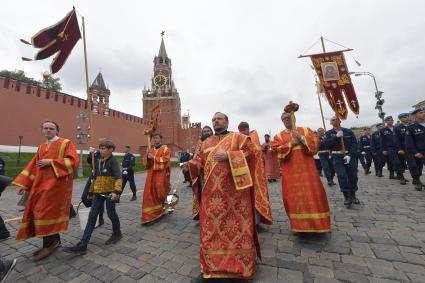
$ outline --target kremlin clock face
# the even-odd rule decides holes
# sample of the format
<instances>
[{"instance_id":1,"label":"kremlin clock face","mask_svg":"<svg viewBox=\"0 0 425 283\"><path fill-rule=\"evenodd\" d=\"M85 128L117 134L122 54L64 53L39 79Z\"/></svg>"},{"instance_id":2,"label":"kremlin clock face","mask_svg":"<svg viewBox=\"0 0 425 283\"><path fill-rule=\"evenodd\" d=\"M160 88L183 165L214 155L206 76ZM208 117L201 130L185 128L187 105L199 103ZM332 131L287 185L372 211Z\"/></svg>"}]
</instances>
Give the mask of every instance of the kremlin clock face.
<instances>
[{"instance_id":1,"label":"kremlin clock face","mask_svg":"<svg viewBox=\"0 0 425 283\"><path fill-rule=\"evenodd\" d=\"M160 87L165 85L167 81L167 78L165 76L161 75L158 75L154 77L154 83L155 85Z\"/></svg>"}]
</instances>

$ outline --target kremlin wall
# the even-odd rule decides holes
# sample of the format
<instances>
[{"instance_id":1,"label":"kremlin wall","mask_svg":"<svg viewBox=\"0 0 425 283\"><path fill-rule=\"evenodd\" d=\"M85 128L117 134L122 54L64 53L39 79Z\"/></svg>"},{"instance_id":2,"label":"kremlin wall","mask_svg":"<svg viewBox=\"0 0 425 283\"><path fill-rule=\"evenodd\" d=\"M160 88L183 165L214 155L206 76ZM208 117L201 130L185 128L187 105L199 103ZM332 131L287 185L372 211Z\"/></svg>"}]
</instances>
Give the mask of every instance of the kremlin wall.
<instances>
[{"instance_id":1,"label":"kremlin wall","mask_svg":"<svg viewBox=\"0 0 425 283\"><path fill-rule=\"evenodd\" d=\"M200 135L201 129L201 123L191 123L188 115L181 115L180 97L172 79L171 60L166 54L164 42L162 39L159 55L154 57L154 71L151 88L142 90L143 100L143 118L108 108L111 91L107 88L101 73L99 73L89 89L92 98L91 113L91 137L88 143L83 145L84 150L97 145L100 138L111 139L117 146L116 152L123 152L125 144L130 145L134 153L145 153L147 141L144 132L148 125L152 108L159 107L159 113L158 131L163 135L163 142L172 150L172 154L175 158L179 151L191 150L195 147ZM48 119L57 121L60 126L60 136L67 138L76 143L77 127L86 128L88 124L88 119L84 120L80 118L82 113L88 114L88 101L68 94L52 91L0 76L0 148L14 148L19 145L19 136L22 136L22 147L36 147L44 141L41 131L41 121Z\"/></svg>"}]
</instances>

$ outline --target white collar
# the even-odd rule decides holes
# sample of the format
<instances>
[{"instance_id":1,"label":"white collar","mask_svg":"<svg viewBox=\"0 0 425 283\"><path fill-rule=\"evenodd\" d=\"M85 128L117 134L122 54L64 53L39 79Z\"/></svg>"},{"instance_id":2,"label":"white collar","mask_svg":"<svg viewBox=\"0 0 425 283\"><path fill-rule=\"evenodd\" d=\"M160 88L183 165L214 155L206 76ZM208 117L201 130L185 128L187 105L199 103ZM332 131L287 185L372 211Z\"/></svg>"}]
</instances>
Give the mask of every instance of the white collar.
<instances>
[{"instance_id":1,"label":"white collar","mask_svg":"<svg viewBox=\"0 0 425 283\"><path fill-rule=\"evenodd\" d=\"M52 137L54 138L48 139L47 143L48 141L48 144L50 144L54 142L60 138L57 136Z\"/></svg>"}]
</instances>

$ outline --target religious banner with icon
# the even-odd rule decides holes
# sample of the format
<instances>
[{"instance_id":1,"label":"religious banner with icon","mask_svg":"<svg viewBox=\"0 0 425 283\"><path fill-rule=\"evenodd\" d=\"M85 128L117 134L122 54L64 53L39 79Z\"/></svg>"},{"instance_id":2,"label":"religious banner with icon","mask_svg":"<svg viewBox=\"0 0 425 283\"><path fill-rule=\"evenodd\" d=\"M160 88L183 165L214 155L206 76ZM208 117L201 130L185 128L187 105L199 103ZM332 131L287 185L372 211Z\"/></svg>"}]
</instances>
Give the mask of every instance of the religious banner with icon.
<instances>
[{"instance_id":1,"label":"religious banner with icon","mask_svg":"<svg viewBox=\"0 0 425 283\"><path fill-rule=\"evenodd\" d=\"M324 93L330 105L340 119L346 119L348 115L347 104L354 114L359 114L359 105L354 88L350 78L344 56L342 52L331 52L319 54L310 55L314 68L320 80L321 89Z\"/></svg>"}]
</instances>

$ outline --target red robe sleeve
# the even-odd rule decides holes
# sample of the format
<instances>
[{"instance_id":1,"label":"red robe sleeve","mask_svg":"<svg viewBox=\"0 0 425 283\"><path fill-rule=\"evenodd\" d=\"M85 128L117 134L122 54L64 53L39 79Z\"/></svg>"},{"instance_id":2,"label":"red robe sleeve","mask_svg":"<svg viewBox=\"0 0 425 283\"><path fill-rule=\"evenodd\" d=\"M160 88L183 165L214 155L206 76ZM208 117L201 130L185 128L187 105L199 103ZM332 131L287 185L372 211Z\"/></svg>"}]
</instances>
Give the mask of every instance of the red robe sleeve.
<instances>
[{"instance_id":1,"label":"red robe sleeve","mask_svg":"<svg viewBox=\"0 0 425 283\"><path fill-rule=\"evenodd\" d=\"M25 187L29 189L30 189L34 181L35 177L36 166L37 156L38 154L36 153L29 163L26 166L13 181L12 184L16 185L20 187Z\"/></svg>"},{"instance_id":2,"label":"red robe sleeve","mask_svg":"<svg viewBox=\"0 0 425 283\"><path fill-rule=\"evenodd\" d=\"M51 160L51 165L54 171L56 178L59 178L67 176L73 176L75 171L78 167L79 161L78 155L75 147L73 143L66 139L64 139L60 146L59 154L56 158Z\"/></svg>"},{"instance_id":3,"label":"red robe sleeve","mask_svg":"<svg viewBox=\"0 0 425 283\"><path fill-rule=\"evenodd\" d=\"M147 169L152 169L155 171L160 170L169 169L171 156L169 149L165 145L158 150L153 149L152 148L150 152L153 157L150 159L147 158L147 155L145 155L143 160L144 164Z\"/></svg>"},{"instance_id":4,"label":"red robe sleeve","mask_svg":"<svg viewBox=\"0 0 425 283\"><path fill-rule=\"evenodd\" d=\"M279 132L274 138L272 145L272 149L276 150L278 159L286 159L289 155L291 151L292 147L292 142L291 144L292 139L290 134L284 135L284 132Z\"/></svg>"},{"instance_id":5,"label":"red robe sleeve","mask_svg":"<svg viewBox=\"0 0 425 283\"><path fill-rule=\"evenodd\" d=\"M304 150L305 153L309 155L315 155L317 152L319 148L320 144L320 142L318 138L311 129L307 128L302 128L302 142Z\"/></svg>"}]
</instances>

